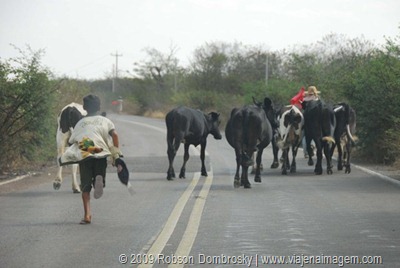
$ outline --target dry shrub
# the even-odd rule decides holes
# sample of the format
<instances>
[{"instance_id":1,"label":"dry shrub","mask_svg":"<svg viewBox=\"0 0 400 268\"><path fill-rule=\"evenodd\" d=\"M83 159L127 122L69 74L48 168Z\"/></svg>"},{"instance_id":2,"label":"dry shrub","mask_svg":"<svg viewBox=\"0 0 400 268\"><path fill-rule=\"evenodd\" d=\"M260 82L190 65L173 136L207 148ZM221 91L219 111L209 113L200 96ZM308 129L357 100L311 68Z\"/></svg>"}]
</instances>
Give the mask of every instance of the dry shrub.
<instances>
[{"instance_id":1,"label":"dry shrub","mask_svg":"<svg viewBox=\"0 0 400 268\"><path fill-rule=\"evenodd\" d=\"M144 114L145 117L155 118L160 119L164 119L166 114L164 113L166 112L158 111L148 110L150 111L146 111Z\"/></svg>"}]
</instances>

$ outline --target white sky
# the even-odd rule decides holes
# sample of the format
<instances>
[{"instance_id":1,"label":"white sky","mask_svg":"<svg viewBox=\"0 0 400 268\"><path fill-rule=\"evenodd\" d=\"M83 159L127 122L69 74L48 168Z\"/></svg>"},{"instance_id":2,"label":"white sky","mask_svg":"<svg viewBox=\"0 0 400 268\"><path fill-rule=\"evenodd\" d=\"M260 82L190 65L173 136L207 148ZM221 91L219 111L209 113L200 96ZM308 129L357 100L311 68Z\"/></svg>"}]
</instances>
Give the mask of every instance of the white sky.
<instances>
[{"instance_id":1,"label":"white sky","mask_svg":"<svg viewBox=\"0 0 400 268\"><path fill-rule=\"evenodd\" d=\"M400 35L400 0L202 0L115 0L111 1L77 0L0 0L0 58L5 59L17 56L17 52L10 44L22 49L28 45L35 51L43 48L46 52L41 62L57 75L89 79L104 78L106 74L110 74L115 63L115 58L110 54L123 54L118 59L119 74L124 75L126 70L132 71L133 63L145 59L144 48L151 47L167 54L173 45L178 48L177 55L183 65L187 64L192 56L194 50L208 42L221 41L230 43L239 42L245 45L261 46L271 51L288 49L296 45L313 44L330 33L343 34L349 38L363 37L377 44L383 44L385 36L393 38Z\"/></svg>"}]
</instances>

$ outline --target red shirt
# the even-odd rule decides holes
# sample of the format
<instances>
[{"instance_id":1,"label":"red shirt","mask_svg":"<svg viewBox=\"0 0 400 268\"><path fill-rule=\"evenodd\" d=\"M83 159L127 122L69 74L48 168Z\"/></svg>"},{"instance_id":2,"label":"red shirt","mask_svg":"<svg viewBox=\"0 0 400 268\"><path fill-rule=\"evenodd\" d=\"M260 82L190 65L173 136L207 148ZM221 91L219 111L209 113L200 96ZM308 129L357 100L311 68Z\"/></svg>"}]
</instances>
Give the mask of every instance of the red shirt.
<instances>
[{"instance_id":1,"label":"red shirt","mask_svg":"<svg viewBox=\"0 0 400 268\"><path fill-rule=\"evenodd\" d=\"M296 105L297 107L301 109L302 107L302 103L304 99L304 94L305 90L303 86L298 93L290 100L290 104L292 105Z\"/></svg>"}]
</instances>

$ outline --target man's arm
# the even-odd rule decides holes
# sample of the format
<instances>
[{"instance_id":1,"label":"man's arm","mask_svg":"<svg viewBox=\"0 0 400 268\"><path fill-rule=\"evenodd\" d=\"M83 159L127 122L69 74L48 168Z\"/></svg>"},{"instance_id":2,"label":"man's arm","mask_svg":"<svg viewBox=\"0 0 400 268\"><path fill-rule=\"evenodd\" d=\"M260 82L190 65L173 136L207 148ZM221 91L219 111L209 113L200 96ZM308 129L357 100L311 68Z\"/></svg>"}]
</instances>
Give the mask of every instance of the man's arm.
<instances>
[{"instance_id":1,"label":"man's arm","mask_svg":"<svg viewBox=\"0 0 400 268\"><path fill-rule=\"evenodd\" d=\"M116 131L114 129L110 131L110 134L112 138L113 144L115 147L119 148L119 137Z\"/></svg>"}]
</instances>

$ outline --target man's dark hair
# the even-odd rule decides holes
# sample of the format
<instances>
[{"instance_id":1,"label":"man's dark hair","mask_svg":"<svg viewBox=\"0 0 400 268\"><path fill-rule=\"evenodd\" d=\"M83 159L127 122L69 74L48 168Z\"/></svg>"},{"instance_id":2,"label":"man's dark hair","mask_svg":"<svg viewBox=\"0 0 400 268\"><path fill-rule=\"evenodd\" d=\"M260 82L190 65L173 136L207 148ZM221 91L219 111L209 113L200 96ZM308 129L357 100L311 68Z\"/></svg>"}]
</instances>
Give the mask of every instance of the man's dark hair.
<instances>
[{"instance_id":1,"label":"man's dark hair","mask_svg":"<svg viewBox=\"0 0 400 268\"><path fill-rule=\"evenodd\" d=\"M90 94L90 95L85 96L83 99L83 108L89 113L87 114L91 114L95 113L100 110L100 106L101 102L98 96Z\"/></svg>"}]
</instances>

